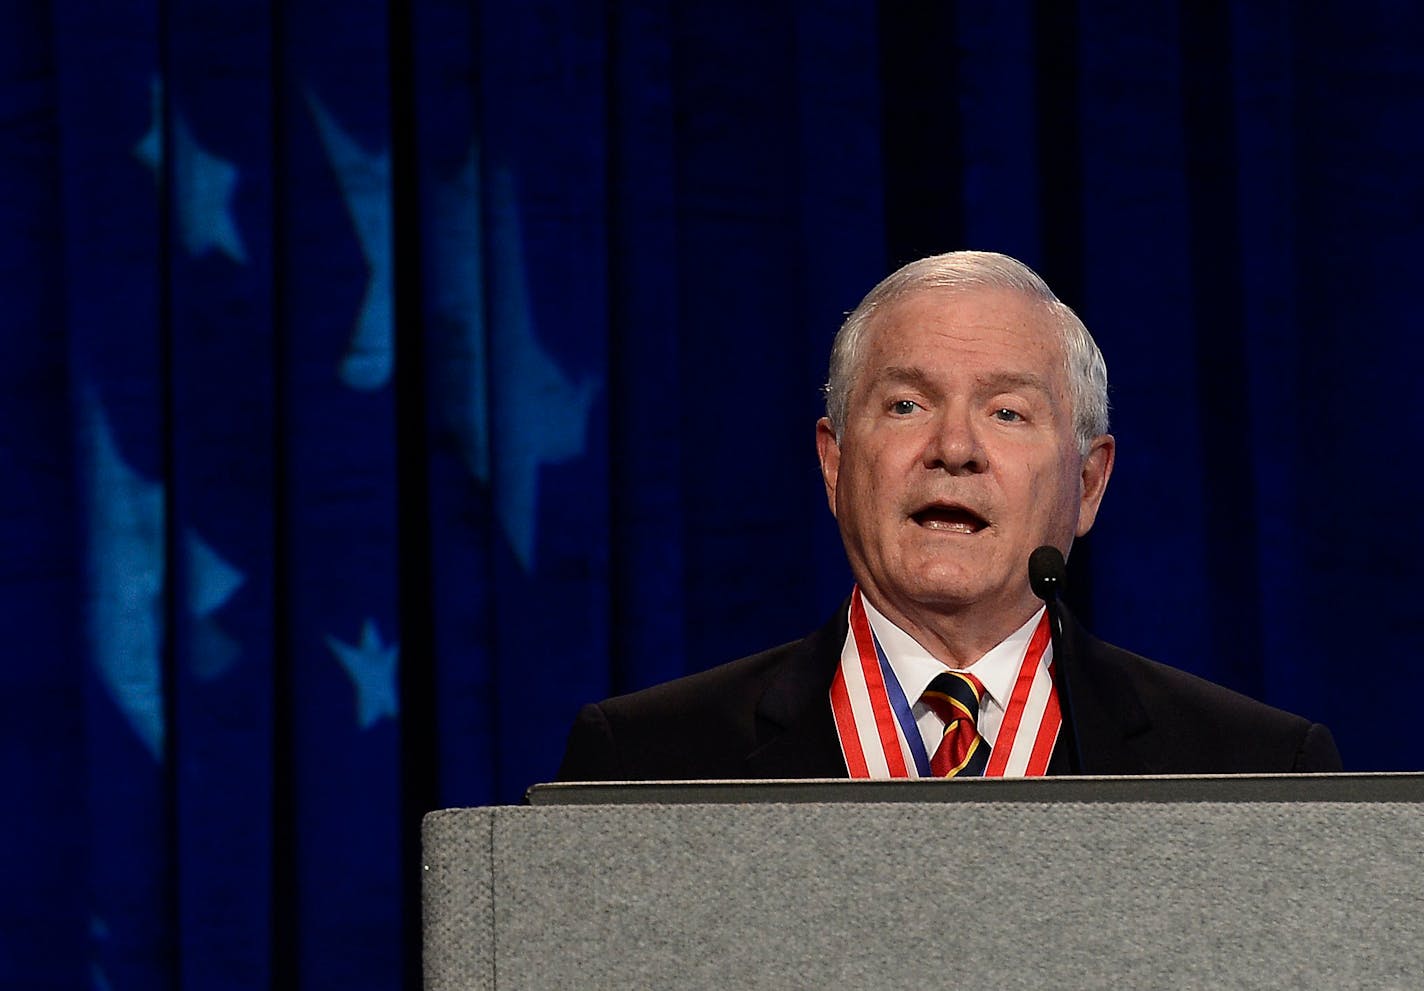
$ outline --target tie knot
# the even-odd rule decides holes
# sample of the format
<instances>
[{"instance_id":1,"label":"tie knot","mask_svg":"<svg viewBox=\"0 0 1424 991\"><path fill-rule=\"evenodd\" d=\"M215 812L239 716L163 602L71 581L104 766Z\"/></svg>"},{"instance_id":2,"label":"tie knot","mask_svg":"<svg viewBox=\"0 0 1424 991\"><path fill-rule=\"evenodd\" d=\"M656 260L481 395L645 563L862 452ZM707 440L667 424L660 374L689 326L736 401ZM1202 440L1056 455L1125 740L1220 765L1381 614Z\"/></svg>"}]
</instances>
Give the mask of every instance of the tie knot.
<instances>
[{"instance_id":1,"label":"tie knot","mask_svg":"<svg viewBox=\"0 0 1424 991\"><path fill-rule=\"evenodd\" d=\"M920 699L949 725L960 719L967 719L971 724L977 721L980 704L984 690L982 685L974 675L960 671L947 671L935 676Z\"/></svg>"}]
</instances>

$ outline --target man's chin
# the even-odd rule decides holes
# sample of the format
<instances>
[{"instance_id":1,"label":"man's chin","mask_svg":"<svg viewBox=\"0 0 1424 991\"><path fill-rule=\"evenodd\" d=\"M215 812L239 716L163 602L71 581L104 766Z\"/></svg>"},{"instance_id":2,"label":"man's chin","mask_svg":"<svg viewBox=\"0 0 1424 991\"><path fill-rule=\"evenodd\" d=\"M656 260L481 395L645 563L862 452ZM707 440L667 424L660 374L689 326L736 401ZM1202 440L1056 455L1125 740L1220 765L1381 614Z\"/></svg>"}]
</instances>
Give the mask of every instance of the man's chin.
<instances>
[{"instance_id":1,"label":"man's chin","mask_svg":"<svg viewBox=\"0 0 1424 991\"><path fill-rule=\"evenodd\" d=\"M982 552L960 556L940 553L932 555L902 554L898 561L880 561L877 568L853 568L873 603L885 602L890 609L911 615L924 613L953 614L974 607L993 607L993 603L1013 597L1003 563ZM1024 591L1028 592L1026 562L1023 579Z\"/></svg>"},{"instance_id":2,"label":"man's chin","mask_svg":"<svg viewBox=\"0 0 1424 991\"><path fill-rule=\"evenodd\" d=\"M989 600L996 597L995 590L985 587L982 582L974 582L967 578L956 581L925 581L908 583L886 590L887 596L906 612L929 611L940 613L953 613L976 606L982 606Z\"/></svg>"},{"instance_id":3,"label":"man's chin","mask_svg":"<svg viewBox=\"0 0 1424 991\"><path fill-rule=\"evenodd\" d=\"M909 594L922 601L950 604L976 602L992 594L1004 584L994 578L1003 568L984 553L968 554L936 554L917 567L906 569L904 580L898 583Z\"/></svg>"}]
</instances>

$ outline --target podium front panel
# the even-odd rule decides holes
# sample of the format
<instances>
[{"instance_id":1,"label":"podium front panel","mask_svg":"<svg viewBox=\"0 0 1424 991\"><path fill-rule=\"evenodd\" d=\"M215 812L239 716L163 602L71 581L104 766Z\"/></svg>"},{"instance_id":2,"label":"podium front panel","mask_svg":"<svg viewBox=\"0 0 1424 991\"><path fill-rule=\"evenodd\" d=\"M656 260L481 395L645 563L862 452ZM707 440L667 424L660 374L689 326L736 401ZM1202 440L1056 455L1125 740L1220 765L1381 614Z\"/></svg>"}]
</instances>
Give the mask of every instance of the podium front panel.
<instances>
[{"instance_id":1,"label":"podium front panel","mask_svg":"<svg viewBox=\"0 0 1424 991\"><path fill-rule=\"evenodd\" d=\"M444 811L426 817L426 985L428 989L616 988L1169 987L1417 987L1424 969L1424 803L1409 800L1173 801L1099 800L1093 781L1077 781L1079 800L1000 801L981 783L973 800L575 804Z\"/></svg>"}]
</instances>

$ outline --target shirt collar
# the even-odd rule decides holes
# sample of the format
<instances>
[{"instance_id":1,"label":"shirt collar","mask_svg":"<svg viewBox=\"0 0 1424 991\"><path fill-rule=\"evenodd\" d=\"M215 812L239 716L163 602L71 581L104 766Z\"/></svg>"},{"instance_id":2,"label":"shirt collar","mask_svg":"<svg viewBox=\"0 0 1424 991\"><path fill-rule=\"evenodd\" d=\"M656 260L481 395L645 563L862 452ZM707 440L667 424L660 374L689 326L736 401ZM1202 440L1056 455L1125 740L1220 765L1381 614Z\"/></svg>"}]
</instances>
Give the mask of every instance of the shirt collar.
<instances>
[{"instance_id":1,"label":"shirt collar","mask_svg":"<svg viewBox=\"0 0 1424 991\"><path fill-rule=\"evenodd\" d=\"M910 704L914 705L934 678L948 668L914 639L877 610L862 593L861 597L871 628ZM966 670L975 675L995 704L1001 709L1005 709L1014 689L1019 669L1032 636L1044 610L1041 606L1024 624L970 665Z\"/></svg>"}]
</instances>

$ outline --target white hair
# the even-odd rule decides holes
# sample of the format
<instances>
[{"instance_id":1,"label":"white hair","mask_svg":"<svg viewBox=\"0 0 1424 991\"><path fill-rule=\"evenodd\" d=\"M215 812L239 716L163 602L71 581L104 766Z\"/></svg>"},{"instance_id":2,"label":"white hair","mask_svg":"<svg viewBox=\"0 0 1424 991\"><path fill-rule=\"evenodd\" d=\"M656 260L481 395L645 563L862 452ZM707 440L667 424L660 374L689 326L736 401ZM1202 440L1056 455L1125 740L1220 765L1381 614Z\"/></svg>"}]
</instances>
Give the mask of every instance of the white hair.
<instances>
[{"instance_id":1,"label":"white hair","mask_svg":"<svg viewBox=\"0 0 1424 991\"><path fill-rule=\"evenodd\" d=\"M911 294L933 290L1001 289L1015 291L1041 302L1058 327L1065 355L1074 430L1081 454L1088 453L1093 439L1109 431L1106 365L1102 354L1081 320L1032 269L1012 257L994 252L956 251L924 258L905 265L877 284L847 317L833 341L828 380L824 388L827 414L839 439L845 424L849 399L861 361L866 333L878 311Z\"/></svg>"}]
</instances>

